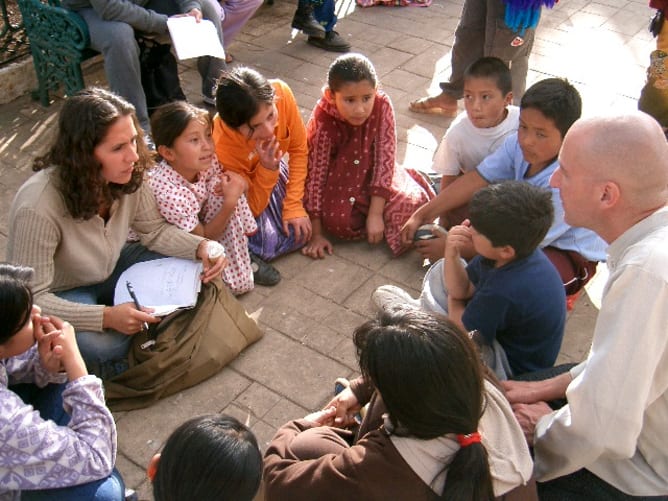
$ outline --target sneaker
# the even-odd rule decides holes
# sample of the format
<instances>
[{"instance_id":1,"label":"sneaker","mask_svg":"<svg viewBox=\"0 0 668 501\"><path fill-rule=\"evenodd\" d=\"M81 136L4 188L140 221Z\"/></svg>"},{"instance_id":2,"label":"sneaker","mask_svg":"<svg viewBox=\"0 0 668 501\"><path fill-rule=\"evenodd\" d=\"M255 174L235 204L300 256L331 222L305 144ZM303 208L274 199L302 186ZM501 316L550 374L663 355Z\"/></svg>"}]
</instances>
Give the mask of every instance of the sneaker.
<instances>
[{"instance_id":1,"label":"sneaker","mask_svg":"<svg viewBox=\"0 0 668 501\"><path fill-rule=\"evenodd\" d=\"M324 50L335 52L348 52L351 48L351 44L348 42L335 31L328 31L324 38L318 38L311 36L308 37L308 43Z\"/></svg>"},{"instance_id":2,"label":"sneaker","mask_svg":"<svg viewBox=\"0 0 668 501\"><path fill-rule=\"evenodd\" d=\"M256 255L251 253L250 256L251 262L251 266L253 273L254 283L258 285L271 286L278 284L280 282L281 278L280 272L274 267L261 259Z\"/></svg>"},{"instance_id":3,"label":"sneaker","mask_svg":"<svg viewBox=\"0 0 668 501\"><path fill-rule=\"evenodd\" d=\"M295 13L291 24L292 28L296 29L301 31L310 37L323 38L326 36L325 29L315 18L313 12L313 6L309 4L305 6L299 6Z\"/></svg>"},{"instance_id":4,"label":"sneaker","mask_svg":"<svg viewBox=\"0 0 668 501\"><path fill-rule=\"evenodd\" d=\"M411 308L420 309L420 301L414 298L407 292L399 287L392 285L384 285L377 288L372 294L371 300L377 311L394 311L406 308Z\"/></svg>"}]
</instances>

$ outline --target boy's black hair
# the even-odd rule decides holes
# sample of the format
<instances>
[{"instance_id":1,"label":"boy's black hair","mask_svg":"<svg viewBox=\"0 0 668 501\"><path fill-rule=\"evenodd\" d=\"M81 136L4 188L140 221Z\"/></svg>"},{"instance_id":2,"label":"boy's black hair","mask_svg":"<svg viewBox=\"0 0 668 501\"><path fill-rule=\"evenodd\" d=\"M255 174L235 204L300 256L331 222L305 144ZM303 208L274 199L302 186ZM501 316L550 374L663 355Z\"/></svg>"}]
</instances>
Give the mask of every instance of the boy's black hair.
<instances>
[{"instance_id":1,"label":"boy's black hair","mask_svg":"<svg viewBox=\"0 0 668 501\"><path fill-rule=\"evenodd\" d=\"M498 89L500 90L504 97L512 91L512 79L510 71L506 63L496 57L482 57L469 65L464 74L464 81L474 78L487 79L494 81Z\"/></svg>"},{"instance_id":2,"label":"boy's black hair","mask_svg":"<svg viewBox=\"0 0 668 501\"><path fill-rule=\"evenodd\" d=\"M260 485L262 470L262 456L255 437L251 430L232 416L211 414L190 419L178 427L169 437L162 452L153 482L153 493L156 501L180 501L188 499L202 501L250 501L255 497Z\"/></svg>"},{"instance_id":3,"label":"boy's black hair","mask_svg":"<svg viewBox=\"0 0 668 501\"><path fill-rule=\"evenodd\" d=\"M566 133L576 120L581 117L582 105L581 96L577 90L568 80L559 78L549 78L536 83L527 89L520 102L520 109L535 109L539 111L547 118L553 121L560 133L563 140Z\"/></svg>"},{"instance_id":4,"label":"boy's black hair","mask_svg":"<svg viewBox=\"0 0 668 501\"><path fill-rule=\"evenodd\" d=\"M519 259L530 255L537 247L545 236L552 223L554 214L551 190L537 187L522 181L506 181L491 185L478 191L472 198L469 205L469 219L475 230L490 240L491 244L495 247L510 245L515 251L515 259Z\"/></svg>"}]
</instances>

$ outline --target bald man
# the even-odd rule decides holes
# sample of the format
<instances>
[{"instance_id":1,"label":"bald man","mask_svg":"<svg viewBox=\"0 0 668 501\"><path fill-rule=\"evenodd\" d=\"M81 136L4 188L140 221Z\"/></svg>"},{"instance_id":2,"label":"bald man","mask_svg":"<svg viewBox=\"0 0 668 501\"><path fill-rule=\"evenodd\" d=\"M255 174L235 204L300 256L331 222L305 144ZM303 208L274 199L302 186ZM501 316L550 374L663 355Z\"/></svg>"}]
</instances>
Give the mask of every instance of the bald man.
<instances>
[{"instance_id":1,"label":"bald man","mask_svg":"<svg viewBox=\"0 0 668 501\"><path fill-rule=\"evenodd\" d=\"M566 373L544 381L503 383L516 415L535 453L534 477L538 480L540 500L567 500L668 499L668 144L661 128L653 118L640 111L620 116L591 118L578 120L567 133L559 156L560 166L552 175L551 184L560 190L567 224L593 229L609 244L607 261L610 272L594 332L591 350L586 360ZM568 404L554 412L545 402L566 396Z\"/></svg>"}]
</instances>

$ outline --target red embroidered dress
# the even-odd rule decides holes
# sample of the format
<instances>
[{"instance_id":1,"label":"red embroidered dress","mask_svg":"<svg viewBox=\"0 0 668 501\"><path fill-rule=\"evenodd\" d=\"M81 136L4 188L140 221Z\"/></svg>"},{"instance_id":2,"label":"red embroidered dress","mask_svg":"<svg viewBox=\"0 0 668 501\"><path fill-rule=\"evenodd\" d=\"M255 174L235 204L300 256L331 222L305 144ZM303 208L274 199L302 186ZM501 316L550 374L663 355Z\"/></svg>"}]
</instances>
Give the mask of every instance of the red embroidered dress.
<instances>
[{"instance_id":1,"label":"red embroidered dress","mask_svg":"<svg viewBox=\"0 0 668 501\"><path fill-rule=\"evenodd\" d=\"M420 173L396 164L396 136L394 112L389 97L381 91L377 91L373 109L368 119L360 126L352 126L342 118L335 105L323 97L319 100L307 124L307 134L309 153L305 200L305 207L311 218L320 218L324 230L338 238L355 239L365 237L365 227L371 196L380 196L386 200L384 211L385 237L395 257L403 251L400 240L400 229L411 214L435 195Z\"/></svg>"}]
</instances>

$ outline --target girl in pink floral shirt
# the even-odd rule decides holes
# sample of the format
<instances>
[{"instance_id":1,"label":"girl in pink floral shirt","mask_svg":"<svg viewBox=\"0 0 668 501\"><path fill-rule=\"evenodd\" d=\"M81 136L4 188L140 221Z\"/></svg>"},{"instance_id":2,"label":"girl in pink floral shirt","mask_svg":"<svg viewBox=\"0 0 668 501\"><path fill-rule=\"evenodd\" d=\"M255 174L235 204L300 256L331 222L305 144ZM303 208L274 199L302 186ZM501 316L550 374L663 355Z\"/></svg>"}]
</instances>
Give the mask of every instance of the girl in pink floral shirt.
<instances>
[{"instance_id":1,"label":"girl in pink floral shirt","mask_svg":"<svg viewBox=\"0 0 668 501\"><path fill-rule=\"evenodd\" d=\"M223 272L222 279L235 295L242 294L253 289L253 276L248 248L248 237L258 230L244 194L247 188L245 180L236 173L228 171L222 172L217 161L211 136L211 122L207 111L184 102L173 102L159 108L151 118L152 137L162 161L149 172L149 183L154 193L161 213L167 221L186 231L218 241L224 246L229 263Z\"/></svg>"}]
</instances>

